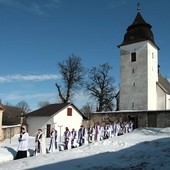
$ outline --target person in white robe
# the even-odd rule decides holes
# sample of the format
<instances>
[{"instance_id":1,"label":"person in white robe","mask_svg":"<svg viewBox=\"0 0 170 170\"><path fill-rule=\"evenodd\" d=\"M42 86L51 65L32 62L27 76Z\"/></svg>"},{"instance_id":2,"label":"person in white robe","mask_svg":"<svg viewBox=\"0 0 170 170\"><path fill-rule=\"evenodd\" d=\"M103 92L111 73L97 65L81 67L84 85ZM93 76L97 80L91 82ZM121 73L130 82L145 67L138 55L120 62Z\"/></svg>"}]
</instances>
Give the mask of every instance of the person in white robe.
<instances>
[{"instance_id":1,"label":"person in white robe","mask_svg":"<svg viewBox=\"0 0 170 170\"><path fill-rule=\"evenodd\" d=\"M49 152L53 153L57 151L58 147L58 140L57 129L56 131L53 127L50 134L51 139L50 140Z\"/></svg>"},{"instance_id":2,"label":"person in white robe","mask_svg":"<svg viewBox=\"0 0 170 170\"><path fill-rule=\"evenodd\" d=\"M68 128L67 126L65 129L64 135L65 149L67 150L71 149L71 137L72 139L71 133Z\"/></svg>"},{"instance_id":3,"label":"person in white robe","mask_svg":"<svg viewBox=\"0 0 170 170\"><path fill-rule=\"evenodd\" d=\"M127 121L124 123L125 133L125 134L129 132L129 123Z\"/></svg>"},{"instance_id":4,"label":"person in white robe","mask_svg":"<svg viewBox=\"0 0 170 170\"><path fill-rule=\"evenodd\" d=\"M132 132L133 130L133 128L134 124L132 120L130 120L129 123L129 132Z\"/></svg>"},{"instance_id":5,"label":"person in white robe","mask_svg":"<svg viewBox=\"0 0 170 170\"><path fill-rule=\"evenodd\" d=\"M119 132L120 134L121 129L120 122L117 122L115 128L115 136L118 136Z\"/></svg>"},{"instance_id":6,"label":"person in white robe","mask_svg":"<svg viewBox=\"0 0 170 170\"><path fill-rule=\"evenodd\" d=\"M78 140L79 146L81 146L88 143L87 138L87 132L86 128L82 125L81 125L79 130L78 133Z\"/></svg>"},{"instance_id":7,"label":"person in white robe","mask_svg":"<svg viewBox=\"0 0 170 170\"><path fill-rule=\"evenodd\" d=\"M109 124L108 124L104 126L104 139L107 139L111 137L112 130L112 126Z\"/></svg>"},{"instance_id":8,"label":"person in white robe","mask_svg":"<svg viewBox=\"0 0 170 170\"><path fill-rule=\"evenodd\" d=\"M71 132L71 138L72 136L71 141L71 147L73 148L78 147L78 141L77 143L78 138L78 134L76 130L73 128Z\"/></svg>"},{"instance_id":9,"label":"person in white robe","mask_svg":"<svg viewBox=\"0 0 170 170\"><path fill-rule=\"evenodd\" d=\"M112 132L112 136L115 137L116 135L116 122L114 122L112 126L112 130L113 128Z\"/></svg>"},{"instance_id":10,"label":"person in white robe","mask_svg":"<svg viewBox=\"0 0 170 170\"><path fill-rule=\"evenodd\" d=\"M39 155L42 154L40 155L46 154L46 150L45 137L43 133L42 129L38 129L38 130L35 140L35 155Z\"/></svg>"},{"instance_id":11,"label":"person in white robe","mask_svg":"<svg viewBox=\"0 0 170 170\"><path fill-rule=\"evenodd\" d=\"M94 127L94 140L96 141L100 141L101 129L101 127L98 122Z\"/></svg>"},{"instance_id":12,"label":"person in white robe","mask_svg":"<svg viewBox=\"0 0 170 170\"><path fill-rule=\"evenodd\" d=\"M16 154L15 160L18 159L19 159L27 157L28 145L28 135L29 137L28 133L27 133L25 128L23 127L21 127L21 131L20 135L18 139L19 143L17 155Z\"/></svg>"},{"instance_id":13,"label":"person in white robe","mask_svg":"<svg viewBox=\"0 0 170 170\"><path fill-rule=\"evenodd\" d=\"M94 141L94 126L90 126L88 130L88 141L89 143L93 143Z\"/></svg>"}]
</instances>

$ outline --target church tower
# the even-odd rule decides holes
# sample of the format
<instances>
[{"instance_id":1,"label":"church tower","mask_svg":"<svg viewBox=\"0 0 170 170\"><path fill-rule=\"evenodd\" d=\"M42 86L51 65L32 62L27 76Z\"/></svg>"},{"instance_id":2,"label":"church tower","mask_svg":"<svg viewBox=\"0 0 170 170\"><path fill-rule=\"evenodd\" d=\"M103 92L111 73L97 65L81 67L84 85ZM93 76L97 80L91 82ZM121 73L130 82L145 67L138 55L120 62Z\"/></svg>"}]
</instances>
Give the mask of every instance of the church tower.
<instances>
[{"instance_id":1,"label":"church tower","mask_svg":"<svg viewBox=\"0 0 170 170\"><path fill-rule=\"evenodd\" d=\"M158 52L159 48L155 43L153 34L151 30L152 26L150 24L146 23L140 13L139 6L138 7L137 14L132 24L128 27L124 36L123 42L118 46L120 49L120 82L119 105L119 110L157 110L157 94L158 70Z\"/></svg>"}]
</instances>

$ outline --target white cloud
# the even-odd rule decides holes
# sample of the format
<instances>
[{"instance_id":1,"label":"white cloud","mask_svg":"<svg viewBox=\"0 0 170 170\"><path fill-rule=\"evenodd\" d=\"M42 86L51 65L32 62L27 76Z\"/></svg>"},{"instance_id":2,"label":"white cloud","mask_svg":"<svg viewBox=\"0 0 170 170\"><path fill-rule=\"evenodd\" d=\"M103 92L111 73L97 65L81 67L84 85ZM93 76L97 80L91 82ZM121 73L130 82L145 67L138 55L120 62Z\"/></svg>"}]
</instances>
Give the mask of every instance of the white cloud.
<instances>
[{"instance_id":1,"label":"white cloud","mask_svg":"<svg viewBox=\"0 0 170 170\"><path fill-rule=\"evenodd\" d=\"M53 74L49 74L35 75L24 75L16 74L14 75L0 76L0 83L12 82L17 81L42 81L55 80L61 78L57 75Z\"/></svg>"},{"instance_id":2,"label":"white cloud","mask_svg":"<svg viewBox=\"0 0 170 170\"><path fill-rule=\"evenodd\" d=\"M0 4L3 5L5 5L9 7L16 8L18 9L27 11L34 14L41 15L46 15L46 13L48 9L57 8L59 7L61 0L49 0L45 1L41 0L43 1L35 0L0 0Z\"/></svg>"},{"instance_id":3,"label":"white cloud","mask_svg":"<svg viewBox=\"0 0 170 170\"><path fill-rule=\"evenodd\" d=\"M25 100L25 101L29 99L38 99L36 100L40 99L43 100L41 99L55 98L56 96L56 94L52 93L42 93L30 94L26 94L24 95L18 92L18 93L16 92L12 92L14 93L6 94L2 95L4 96L4 100L6 101L17 100Z\"/></svg>"}]
</instances>

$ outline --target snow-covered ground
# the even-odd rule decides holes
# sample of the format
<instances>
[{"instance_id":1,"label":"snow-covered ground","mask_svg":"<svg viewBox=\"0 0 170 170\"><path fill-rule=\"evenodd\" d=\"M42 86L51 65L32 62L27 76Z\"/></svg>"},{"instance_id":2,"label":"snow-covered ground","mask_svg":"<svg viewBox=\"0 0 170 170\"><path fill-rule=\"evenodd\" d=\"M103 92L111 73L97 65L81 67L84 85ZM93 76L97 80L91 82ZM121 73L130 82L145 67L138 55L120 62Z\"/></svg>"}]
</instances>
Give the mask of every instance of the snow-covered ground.
<instances>
[{"instance_id":1,"label":"snow-covered ground","mask_svg":"<svg viewBox=\"0 0 170 170\"><path fill-rule=\"evenodd\" d=\"M170 128L143 128L141 129L137 129L130 133L120 136L114 138L108 139L92 144L85 145L78 148L58 152L54 153L50 153L40 156L34 156L18 160L13 160L18 144L17 139L17 135L10 140L6 140L0 144L0 170L12 170L16 168L17 170L24 169L47 170L45 169L54 170L94 170L146 170L170 170ZM34 138L30 137L29 142L30 149L30 153L32 153L34 146ZM46 141L48 148L49 141Z\"/></svg>"}]
</instances>

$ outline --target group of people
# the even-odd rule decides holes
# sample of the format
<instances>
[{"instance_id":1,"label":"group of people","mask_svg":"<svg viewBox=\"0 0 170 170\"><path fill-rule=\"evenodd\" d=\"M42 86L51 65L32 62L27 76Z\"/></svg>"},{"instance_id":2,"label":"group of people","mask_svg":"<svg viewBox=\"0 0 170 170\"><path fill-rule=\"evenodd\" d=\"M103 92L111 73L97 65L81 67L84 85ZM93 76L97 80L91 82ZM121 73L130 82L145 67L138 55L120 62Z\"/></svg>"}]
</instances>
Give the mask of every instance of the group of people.
<instances>
[{"instance_id":1,"label":"group of people","mask_svg":"<svg viewBox=\"0 0 170 170\"><path fill-rule=\"evenodd\" d=\"M85 144L92 143L96 141L98 141L121 135L128 133L132 131L134 125L132 121L126 122L128 121L120 123L120 122L109 123L104 126L102 126L98 123L94 124L94 126L90 126L89 128L85 128L82 124L78 130L72 129L71 131L67 126L65 129L63 137L64 137L63 148L63 150L69 150L69 149L81 146ZM50 133L50 142L48 150L46 147L46 143L44 134L42 130L43 129L38 129L35 139L35 146L34 155L44 154L48 152L53 153L62 149L58 147L61 147L61 142L59 146L58 137L58 132L53 127ZM22 158L27 157L28 145L28 138L29 136L24 126L23 128L22 126L20 135L18 139L19 143L17 155L16 155L15 159L19 159Z\"/></svg>"},{"instance_id":2,"label":"group of people","mask_svg":"<svg viewBox=\"0 0 170 170\"><path fill-rule=\"evenodd\" d=\"M64 137L65 149L69 149L74 148L80 146L84 144L92 143L96 141L100 141L101 140L110 138L125 134L125 133L129 133L133 130L134 126L134 124L132 121L126 122L128 121L120 123L120 122L109 123L104 126L102 126L98 123L97 123L93 126L88 127L90 128L86 128L82 125L81 125L79 130L77 131L73 128L70 132L68 127L65 128Z\"/></svg>"}]
</instances>

